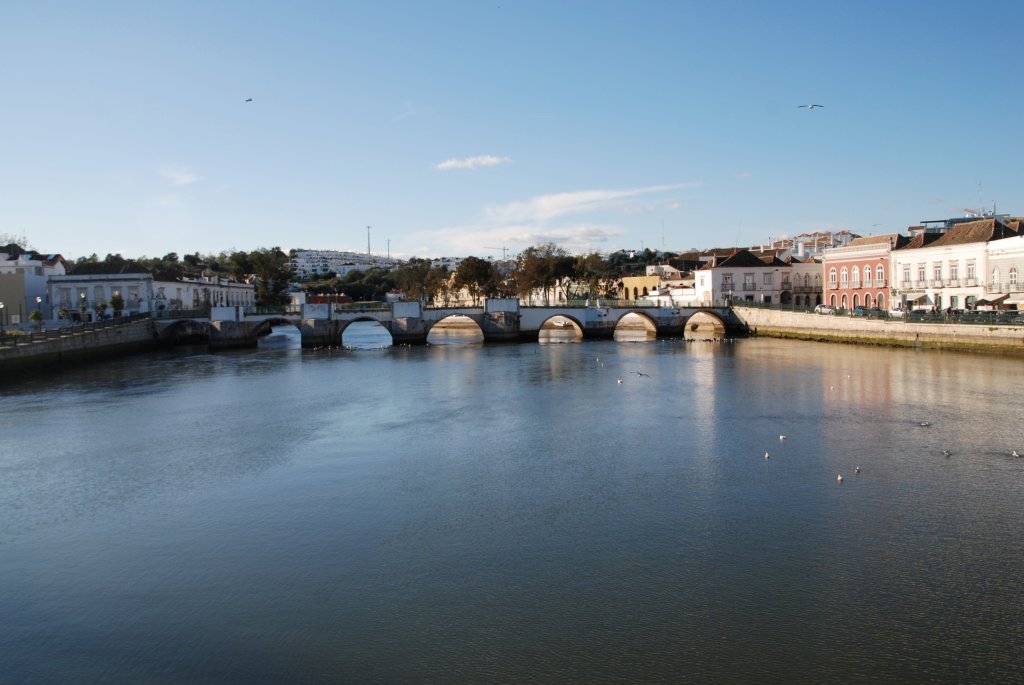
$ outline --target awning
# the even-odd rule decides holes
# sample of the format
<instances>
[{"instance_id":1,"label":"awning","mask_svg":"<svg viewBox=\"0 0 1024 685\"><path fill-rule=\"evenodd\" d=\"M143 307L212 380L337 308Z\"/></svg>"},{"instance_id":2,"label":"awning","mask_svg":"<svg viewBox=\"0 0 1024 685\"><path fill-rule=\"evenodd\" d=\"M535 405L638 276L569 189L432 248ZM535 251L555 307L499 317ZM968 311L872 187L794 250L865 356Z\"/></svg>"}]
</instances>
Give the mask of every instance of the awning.
<instances>
[{"instance_id":1,"label":"awning","mask_svg":"<svg viewBox=\"0 0 1024 685\"><path fill-rule=\"evenodd\" d=\"M920 293L918 294L911 294L906 297L906 302L911 303L915 303L927 299L927 293Z\"/></svg>"},{"instance_id":2,"label":"awning","mask_svg":"<svg viewBox=\"0 0 1024 685\"><path fill-rule=\"evenodd\" d=\"M1024 293L1019 293L1010 297L1004 301L1004 304L1014 304L1019 305L1024 304Z\"/></svg>"},{"instance_id":3,"label":"awning","mask_svg":"<svg viewBox=\"0 0 1024 685\"><path fill-rule=\"evenodd\" d=\"M1004 294L994 294L985 296L974 301L976 305L995 305L1001 303L1009 297L1008 293Z\"/></svg>"}]
</instances>

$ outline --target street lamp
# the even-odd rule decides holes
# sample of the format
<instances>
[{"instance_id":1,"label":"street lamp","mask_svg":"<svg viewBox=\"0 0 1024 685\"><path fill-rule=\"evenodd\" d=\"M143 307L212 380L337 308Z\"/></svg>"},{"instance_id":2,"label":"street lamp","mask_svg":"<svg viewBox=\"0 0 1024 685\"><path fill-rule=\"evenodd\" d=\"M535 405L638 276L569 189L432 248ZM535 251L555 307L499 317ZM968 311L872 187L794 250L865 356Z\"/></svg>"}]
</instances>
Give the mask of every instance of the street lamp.
<instances>
[{"instance_id":1,"label":"street lamp","mask_svg":"<svg viewBox=\"0 0 1024 685\"><path fill-rule=\"evenodd\" d=\"M1 300L0 302L0 337L4 336L4 314L5 314L4 310L5 306Z\"/></svg>"},{"instance_id":2,"label":"street lamp","mask_svg":"<svg viewBox=\"0 0 1024 685\"><path fill-rule=\"evenodd\" d=\"M42 300L41 296L36 296L35 301L37 305L38 318L37 325L37 329L41 329L41 324L43 319L43 315L41 311L41 304Z\"/></svg>"},{"instance_id":3,"label":"street lamp","mask_svg":"<svg viewBox=\"0 0 1024 685\"><path fill-rule=\"evenodd\" d=\"M80 296L80 308L81 322L84 326L85 321L86 301L86 293L81 291Z\"/></svg>"}]
</instances>

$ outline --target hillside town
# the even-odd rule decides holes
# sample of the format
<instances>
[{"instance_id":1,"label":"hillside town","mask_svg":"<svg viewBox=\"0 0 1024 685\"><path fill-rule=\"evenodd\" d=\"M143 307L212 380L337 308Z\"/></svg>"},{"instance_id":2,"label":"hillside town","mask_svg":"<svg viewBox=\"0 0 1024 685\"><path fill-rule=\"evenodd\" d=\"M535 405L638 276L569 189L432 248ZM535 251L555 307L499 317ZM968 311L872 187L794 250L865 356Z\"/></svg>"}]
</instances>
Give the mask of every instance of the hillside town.
<instances>
[{"instance_id":1,"label":"hillside town","mask_svg":"<svg viewBox=\"0 0 1024 685\"><path fill-rule=\"evenodd\" d=\"M924 222L899 232L861 236L847 230L805 233L752 246L671 252L622 250L611 254L571 255L551 244L526 249L514 259L450 258L401 260L377 254L293 248L287 255L277 248L205 258L197 254L180 259L173 253L159 260L126 260L119 255L75 261L10 244L0 247L0 323L7 329L45 322L88 321L142 313L160 317L217 306L247 307L412 299L443 306L478 302L485 297L516 297L526 304L562 304L602 299L658 306L701 306L750 304L856 315L959 315L977 311L1014 312L1024 303L1024 234L1021 217L991 212Z\"/></svg>"}]
</instances>

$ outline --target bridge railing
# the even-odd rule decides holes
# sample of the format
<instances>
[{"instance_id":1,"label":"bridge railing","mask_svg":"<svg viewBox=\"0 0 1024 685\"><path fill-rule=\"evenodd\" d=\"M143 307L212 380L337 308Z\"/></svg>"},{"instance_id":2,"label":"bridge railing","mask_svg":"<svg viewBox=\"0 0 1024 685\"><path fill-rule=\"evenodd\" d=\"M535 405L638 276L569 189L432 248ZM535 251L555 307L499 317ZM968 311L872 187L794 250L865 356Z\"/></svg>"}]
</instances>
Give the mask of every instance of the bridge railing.
<instances>
[{"instance_id":1,"label":"bridge railing","mask_svg":"<svg viewBox=\"0 0 1024 685\"><path fill-rule=\"evenodd\" d=\"M191 309L181 309L165 310L159 313L156 318L161 319L170 319L174 320L181 319L209 318L210 314L210 307Z\"/></svg>"},{"instance_id":2,"label":"bridge railing","mask_svg":"<svg viewBox=\"0 0 1024 685\"><path fill-rule=\"evenodd\" d=\"M248 306L244 308L244 315L297 315L302 313L302 304L289 304L287 305L275 305L271 306L265 305L258 305Z\"/></svg>"}]
</instances>

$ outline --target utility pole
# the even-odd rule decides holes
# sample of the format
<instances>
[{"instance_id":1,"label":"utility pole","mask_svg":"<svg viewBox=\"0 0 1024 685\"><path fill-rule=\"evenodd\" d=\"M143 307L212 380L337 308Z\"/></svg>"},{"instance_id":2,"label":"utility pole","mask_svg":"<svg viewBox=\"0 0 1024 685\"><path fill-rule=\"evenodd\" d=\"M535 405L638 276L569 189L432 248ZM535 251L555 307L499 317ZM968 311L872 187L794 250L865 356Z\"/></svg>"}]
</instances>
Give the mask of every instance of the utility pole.
<instances>
[{"instance_id":1,"label":"utility pole","mask_svg":"<svg viewBox=\"0 0 1024 685\"><path fill-rule=\"evenodd\" d=\"M387 257L389 261L390 259L390 238L386 239L387 247Z\"/></svg>"},{"instance_id":2,"label":"utility pole","mask_svg":"<svg viewBox=\"0 0 1024 685\"><path fill-rule=\"evenodd\" d=\"M371 254L370 235L371 226L367 225L367 254L369 255Z\"/></svg>"}]
</instances>

